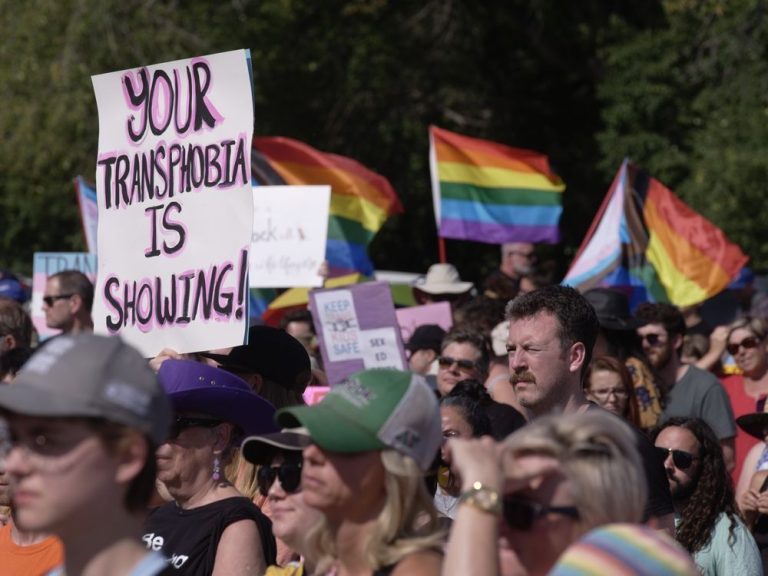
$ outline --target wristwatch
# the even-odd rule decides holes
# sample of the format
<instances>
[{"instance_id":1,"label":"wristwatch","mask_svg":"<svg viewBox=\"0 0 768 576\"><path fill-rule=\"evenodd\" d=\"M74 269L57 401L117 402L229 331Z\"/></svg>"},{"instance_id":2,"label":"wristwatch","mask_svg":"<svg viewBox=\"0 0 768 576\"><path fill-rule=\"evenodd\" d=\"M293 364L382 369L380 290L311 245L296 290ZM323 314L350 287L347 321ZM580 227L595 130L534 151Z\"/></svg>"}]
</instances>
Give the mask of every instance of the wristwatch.
<instances>
[{"instance_id":1,"label":"wristwatch","mask_svg":"<svg viewBox=\"0 0 768 576\"><path fill-rule=\"evenodd\" d=\"M500 516L502 513L502 501L498 491L484 486L480 481L475 481L471 488L461 493L458 500L459 504L467 504L481 511Z\"/></svg>"}]
</instances>

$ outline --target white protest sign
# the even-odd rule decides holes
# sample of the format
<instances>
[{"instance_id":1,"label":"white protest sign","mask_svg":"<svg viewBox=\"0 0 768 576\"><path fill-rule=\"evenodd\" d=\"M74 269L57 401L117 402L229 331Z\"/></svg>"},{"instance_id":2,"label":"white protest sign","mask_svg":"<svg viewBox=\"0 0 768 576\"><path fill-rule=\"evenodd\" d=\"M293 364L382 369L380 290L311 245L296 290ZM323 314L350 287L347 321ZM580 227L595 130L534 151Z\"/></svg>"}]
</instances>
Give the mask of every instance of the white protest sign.
<instances>
[{"instance_id":1,"label":"white protest sign","mask_svg":"<svg viewBox=\"0 0 768 576\"><path fill-rule=\"evenodd\" d=\"M253 186L254 214L249 280L251 288L282 287L318 287L323 285L323 277L317 274L325 257L331 190L331 186Z\"/></svg>"},{"instance_id":2,"label":"white protest sign","mask_svg":"<svg viewBox=\"0 0 768 576\"><path fill-rule=\"evenodd\" d=\"M360 331L361 351L361 357L366 368L391 368L400 370L405 369L401 357L400 348L394 328L389 327Z\"/></svg>"},{"instance_id":3,"label":"white protest sign","mask_svg":"<svg viewBox=\"0 0 768 576\"><path fill-rule=\"evenodd\" d=\"M105 334L118 334L149 357L167 346L183 353L243 344L248 322L247 274L253 215L250 163L253 126L253 103L248 52L241 50L105 74L92 77L99 112L99 140L96 176L98 211L98 249L99 269L93 313L95 331Z\"/></svg>"},{"instance_id":4,"label":"white protest sign","mask_svg":"<svg viewBox=\"0 0 768 576\"><path fill-rule=\"evenodd\" d=\"M355 309L351 290L341 289L318 293L315 298L327 353L330 362L339 362L361 358L361 354L358 343L359 323Z\"/></svg>"}]
</instances>

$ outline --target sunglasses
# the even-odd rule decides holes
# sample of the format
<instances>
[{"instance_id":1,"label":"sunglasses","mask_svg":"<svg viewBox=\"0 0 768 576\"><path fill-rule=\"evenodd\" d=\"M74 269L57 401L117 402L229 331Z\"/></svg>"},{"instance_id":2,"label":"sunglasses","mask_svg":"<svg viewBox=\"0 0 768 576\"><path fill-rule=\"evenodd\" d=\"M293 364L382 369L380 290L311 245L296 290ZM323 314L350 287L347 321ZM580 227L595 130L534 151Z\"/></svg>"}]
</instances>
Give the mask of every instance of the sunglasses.
<instances>
[{"instance_id":1,"label":"sunglasses","mask_svg":"<svg viewBox=\"0 0 768 576\"><path fill-rule=\"evenodd\" d=\"M580 516L578 509L573 506L549 506L517 497L518 496L508 496L503 499L503 517L508 526L519 531L526 531L530 530L536 520L549 514L557 514L578 520Z\"/></svg>"},{"instance_id":2,"label":"sunglasses","mask_svg":"<svg viewBox=\"0 0 768 576\"><path fill-rule=\"evenodd\" d=\"M257 483L259 491L263 496L267 495L276 478L278 479L283 490L287 493L295 493L300 489L301 481L302 461L296 462L286 462L278 466L263 466L259 467L257 475Z\"/></svg>"},{"instance_id":3,"label":"sunglasses","mask_svg":"<svg viewBox=\"0 0 768 576\"><path fill-rule=\"evenodd\" d=\"M169 434L169 439L174 439L178 437L181 432L185 429L193 427L213 428L223 423L221 420L179 416L174 421Z\"/></svg>"},{"instance_id":4,"label":"sunglasses","mask_svg":"<svg viewBox=\"0 0 768 576\"><path fill-rule=\"evenodd\" d=\"M437 359L439 367L444 368L450 368L455 364L461 369L467 371L474 370L477 366L476 362L469 360L461 359L457 359L450 357L445 356L441 356Z\"/></svg>"},{"instance_id":5,"label":"sunglasses","mask_svg":"<svg viewBox=\"0 0 768 576\"><path fill-rule=\"evenodd\" d=\"M650 346L656 346L661 344L661 337L659 334L655 334L651 333L652 334L641 335L639 336L641 341L647 341Z\"/></svg>"},{"instance_id":6,"label":"sunglasses","mask_svg":"<svg viewBox=\"0 0 768 576\"><path fill-rule=\"evenodd\" d=\"M682 450L674 449L670 448L656 447L660 454L664 460L671 454L674 466L680 470L685 470L691 467L693 462L699 458L690 453Z\"/></svg>"},{"instance_id":7,"label":"sunglasses","mask_svg":"<svg viewBox=\"0 0 768 576\"><path fill-rule=\"evenodd\" d=\"M596 397L603 399L604 398L606 399L612 394L618 398L628 398L628 391L624 388L616 388L614 389L589 389L589 393Z\"/></svg>"},{"instance_id":8,"label":"sunglasses","mask_svg":"<svg viewBox=\"0 0 768 576\"><path fill-rule=\"evenodd\" d=\"M736 355L742 347L745 349L754 349L759 345L760 341L756 336L751 336L743 339L740 343L729 343L726 347L726 349L731 356Z\"/></svg>"},{"instance_id":9,"label":"sunglasses","mask_svg":"<svg viewBox=\"0 0 768 576\"><path fill-rule=\"evenodd\" d=\"M44 296L43 299L44 303L51 308L56 301L71 298L74 294L61 294L59 295L52 295Z\"/></svg>"}]
</instances>

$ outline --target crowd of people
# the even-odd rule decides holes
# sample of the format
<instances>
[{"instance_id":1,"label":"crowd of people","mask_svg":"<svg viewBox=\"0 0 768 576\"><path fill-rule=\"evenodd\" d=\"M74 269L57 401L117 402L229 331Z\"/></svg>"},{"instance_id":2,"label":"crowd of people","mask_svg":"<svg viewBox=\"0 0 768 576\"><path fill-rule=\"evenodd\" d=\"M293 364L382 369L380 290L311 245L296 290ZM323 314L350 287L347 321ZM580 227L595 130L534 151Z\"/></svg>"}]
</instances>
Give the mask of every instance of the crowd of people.
<instances>
[{"instance_id":1,"label":"crowd of people","mask_svg":"<svg viewBox=\"0 0 768 576\"><path fill-rule=\"evenodd\" d=\"M148 360L118 338L94 335L90 312L94 288L82 273L68 270L48 278L42 304L47 326L61 333L38 343L23 291L0 275L0 573L16 575L337 575L661 575L759 575L768 569L768 323L746 299L725 325L709 325L701 306L679 309L667 303L643 303L633 311L623 291L596 287L584 293L556 284L550 269L537 263L534 244L503 244L500 265L478 289L449 264L434 264L412 288L417 303L450 302L453 326L419 325L405 341L409 370L367 369L332 384L320 402L305 403L310 387L327 385L313 317L307 309L285 314L279 326L251 325L247 345L183 355L169 348Z\"/></svg>"}]
</instances>

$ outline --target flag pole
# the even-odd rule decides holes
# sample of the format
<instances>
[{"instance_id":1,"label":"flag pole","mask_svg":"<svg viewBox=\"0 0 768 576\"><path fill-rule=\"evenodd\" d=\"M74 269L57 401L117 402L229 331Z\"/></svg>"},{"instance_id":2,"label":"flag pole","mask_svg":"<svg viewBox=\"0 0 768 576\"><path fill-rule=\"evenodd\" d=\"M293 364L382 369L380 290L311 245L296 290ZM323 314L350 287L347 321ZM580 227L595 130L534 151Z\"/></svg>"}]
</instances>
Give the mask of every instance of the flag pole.
<instances>
[{"instance_id":1,"label":"flag pole","mask_svg":"<svg viewBox=\"0 0 768 576\"><path fill-rule=\"evenodd\" d=\"M438 237L439 263L446 263L446 251L444 238L438 235Z\"/></svg>"}]
</instances>

